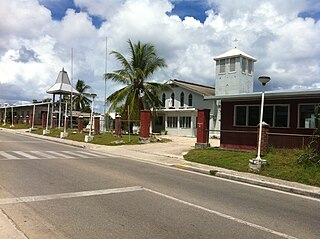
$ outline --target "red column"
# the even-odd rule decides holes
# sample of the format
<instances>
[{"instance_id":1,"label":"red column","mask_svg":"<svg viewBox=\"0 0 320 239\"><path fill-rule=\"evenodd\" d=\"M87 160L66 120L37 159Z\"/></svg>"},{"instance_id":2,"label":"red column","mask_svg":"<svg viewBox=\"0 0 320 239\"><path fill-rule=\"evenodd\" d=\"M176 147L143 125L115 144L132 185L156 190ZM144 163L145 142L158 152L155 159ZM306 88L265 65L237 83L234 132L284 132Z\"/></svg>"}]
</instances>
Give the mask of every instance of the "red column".
<instances>
[{"instance_id":1,"label":"red column","mask_svg":"<svg viewBox=\"0 0 320 239\"><path fill-rule=\"evenodd\" d=\"M100 132L100 116L96 116L95 118L94 116L94 132L95 134L99 134Z\"/></svg>"},{"instance_id":2,"label":"red column","mask_svg":"<svg viewBox=\"0 0 320 239\"><path fill-rule=\"evenodd\" d=\"M140 113L140 137L143 139L149 139L150 137L150 110L141 110Z\"/></svg>"},{"instance_id":3,"label":"red column","mask_svg":"<svg viewBox=\"0 0 320 239\"><path fill-rule=\"evenodd\" d=\"M261 155L265 155L268 151L268 134L270 126L267 123L263 122L262 121L262 125L261 140ZM258 146L259 140L259 129L260 123L257 128L257 146ZM257 148L258 151L258 147Z\"/></svg>"},{"instance_id":4,"label":"red column","mask_svg":"<svg viewBox=\"0 0 320 239\"><path fill-rule=\"evenodd\" d=\"M30 121L28 114L26 117L26 124L29 125Z\"/></svg>"},{"instance_id":5,"label":"red column","mask_svg":"<svg viewBox=\"0 0 320 239\"><path fill-rule=\"evenodd\" d=\"M69 117L67 115L66 120L66 129L70 128L69 127Z\"/></svg>"},{"instance_id":6,"label":"red column","mask_svg":"<svg viewBox=\"0 0 320 239\"><path fill-rule=\"evenodd\" d=\"M115 133L117 136L121 136L121 116L117 115L116 117L115 124Z\"/></svg>"},{"instance_id":7,"label":"red column","mask_svg":"<svg viewBox=\"0 0 320 239\"><path fill-rule=\"evenodd\" d=\"M57 120L56 116L53 116L52 127L52 129L55 129L57 125Z\"/></svg>"},{"instance_id":8,"label":"red column","mask_svg":"<svg viewBox=\"0 0 320 239\"><path fill-rule=\"evenodd\" d=\"M205 148L210 147L209 140L209 126L210 114L210 110L208 109L200 109L202 110L198 110L198 116L197 135L197 141L195 145L195 148Z\"/></svg>"},{"instance_id":9,"label":"red column","mask_svg":"<svg viewBox=\"0 0 320 239\"><path fill-rule=\"evenodd\" d=\"M29 119L30 123L29 125L31 126L29 127L32 127L33 117L33 115L31 114Z\"/></svg>"},{"instance_id":10,"label":"red column","mask_svg":"<svg viewBox=\"0 0 320 239\"><path fill-rule=\"evenodd\" d=\"M81 132L83 131L83 125L84 123L83 116L79 116L78 119L78 131Z\"/></svg>"},{"instance_id":11,"label":"red column","mask_svg":"<svg viewBox=\"0 0 320 239\"><path fill-rule=\"evenodd\" d=\"M47 116L46 118L46 113L42 113L42 128L45 129L46 127L46 120Z\"/></svg>"},{"instance_id":12,"label":"red column","mask_svg":"<svg viewBox=\"0 0 320 239\"><path fill-rule=\"evenodd\" d=\"M17 124L18 123L18 119L17 116L14 116L14 124Z\"/></svg>"}]
</instances>

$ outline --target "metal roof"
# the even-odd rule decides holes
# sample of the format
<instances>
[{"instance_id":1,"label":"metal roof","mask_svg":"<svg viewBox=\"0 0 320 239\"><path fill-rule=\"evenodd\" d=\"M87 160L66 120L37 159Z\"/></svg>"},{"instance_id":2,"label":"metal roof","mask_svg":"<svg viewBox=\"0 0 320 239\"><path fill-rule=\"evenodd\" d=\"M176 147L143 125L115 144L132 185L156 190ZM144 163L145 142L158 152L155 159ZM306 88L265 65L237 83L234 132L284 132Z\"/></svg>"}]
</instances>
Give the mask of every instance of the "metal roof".
<instances>
[{"instance_id":1,"label":"metal roof","mask_svg":"<svg viewBox=\"0 0 320 239\"><path fill-rule=\"evenodd\" d=\"M173 84L189 90L202 95L205 96L213 96L215 93L215 89L214 87L206 86L198 84L187 82L175 79L165 82L167 83L164 84Z\"/></svg>"},{"instance_id":2,"label":"metal roof","mask_svg":"<svg viewBox=\"0 0 320 239\"><path fill-rule=\"evenodd\" d=\"M256 61L256 58L253 57L246 53L242 51L237 48L235 48L233 49L228 51L220 55L215 57L214 60L217 60L229 58L238 56L242 56L246 58L251 60Z\"/></svg>"},{"instance_id":3,"label":"metal roof","mask_svg":"<svg viewBox=\"0 0 320 239\"><path fill-rule=\"evenodd\" d=\"M294 90L286 91L266 91L265 94L265 98L268 99L286 99L307 98L319 98L320 96L320 88L316 88L318 89L314 89L299 91ZM251 93L246 93L234 95L229 95L209 96L205 96L204 99L207 100L212 100L231 101L252 100L262 99L261 98L261 92L255 92Z\"/></svg>"},{"instance_id":4,"label":"metal roof","mask_svg":"<svg viewBox=\"0 0 320 239\"><path fill-rule=\"evenodd\" d=\"M73 87L72 87L67 73L63 68L59 73L59 74L56 81L54 85L47 90L47 93L52 94L66 94L70 95L71 93L77 95L80 93Z\"/></svg>"}]
</instances>

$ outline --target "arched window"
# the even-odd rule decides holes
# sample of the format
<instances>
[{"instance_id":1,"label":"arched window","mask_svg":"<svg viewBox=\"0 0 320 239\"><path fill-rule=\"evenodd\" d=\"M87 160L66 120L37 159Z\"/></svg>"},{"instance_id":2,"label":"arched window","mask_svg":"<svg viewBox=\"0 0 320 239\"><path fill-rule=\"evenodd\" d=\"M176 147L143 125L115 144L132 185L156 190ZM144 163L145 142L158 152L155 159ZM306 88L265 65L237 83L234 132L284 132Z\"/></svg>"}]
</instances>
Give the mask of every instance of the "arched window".
<instances>
[{"instance_id":1,"label":"arched window","mask_svg":"<svg viewBox=\"0 0 320 239\"><path fill-rule=\"evenodd\" d=\"M174 107L175 95L173 92L171 95L171 106Z\"/></svg>"},{"instance_id":2,"label":"arched window","mask_svg":"<svg viewBox=\"0 0 320 239\"><path fill-rule=\"evenodd\" d=\"M191 93L190 93L188 97L188 106L192 106L193 104L193 97Z\"/></svg>"},{"instance_id":3,"label":"arched window","mask_svg":"<svg viewBox=\"0 0 320 239\"><path fill-rule=\"evenodd\" d=\"M183 107L184 105L184 92L181 92L180 97L180 106Z\"/></svg>"},{"instance_id":4,"label":"arched window","mask_svg":"<svg viewBox=\"0 0 320 239\"><path fill-rule=\"evenodd\" d=\"M164 92L162 95L162 107L165 107L166 95Z\"/></svg>"}]
</instances>

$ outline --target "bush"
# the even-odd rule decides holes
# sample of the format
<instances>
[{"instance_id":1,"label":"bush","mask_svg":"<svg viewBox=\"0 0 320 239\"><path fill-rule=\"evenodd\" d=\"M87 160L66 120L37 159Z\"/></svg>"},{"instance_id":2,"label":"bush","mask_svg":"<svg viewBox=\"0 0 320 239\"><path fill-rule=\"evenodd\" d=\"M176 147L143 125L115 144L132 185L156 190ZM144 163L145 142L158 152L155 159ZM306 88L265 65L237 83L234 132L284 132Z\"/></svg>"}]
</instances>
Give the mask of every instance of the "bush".
<instances>
[{"instance_id":1,"label":"bush","mask_svg":"<svg viewBox=\"0 0 320 239\"><path fill-rule=\"evenodd\" d=\"M310 145L308 145L299 156L297 160L298 163L306 167L307 166L320 166L320 152L317 148Z\"/></svg>"}]
</instances>

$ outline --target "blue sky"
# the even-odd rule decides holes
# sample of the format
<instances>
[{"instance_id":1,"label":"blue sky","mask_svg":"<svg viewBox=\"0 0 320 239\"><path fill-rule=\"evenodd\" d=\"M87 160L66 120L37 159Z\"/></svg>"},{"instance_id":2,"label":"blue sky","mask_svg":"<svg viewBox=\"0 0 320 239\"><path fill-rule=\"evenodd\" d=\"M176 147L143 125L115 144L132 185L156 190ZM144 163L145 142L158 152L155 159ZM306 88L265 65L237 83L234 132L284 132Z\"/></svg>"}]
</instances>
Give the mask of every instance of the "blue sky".
<instances>
[{"instance_id":1,"label":"blue sky","mask_svg":"<svg viewBox=\"0 0 320 239\"><path fill-rule=\"evenodd\" d=\"M170 0L174 7L171 13L168 13L168 15L178 15L182 20L187 16L193 17L203 23L206 18L206 12L210 7L206 1L198 0ZM81 11L86 11L85 9L81 9L74 4L73 0L59 0L61 1L53 0L38 0L42 5L51 10L52 16L54 20L61 20L65 15L66 10L69 8L75 9L77 13ZM97 16L89 15L92 19L94 25L99 28L104 20Z\"/></svg>"}]
</instances>

